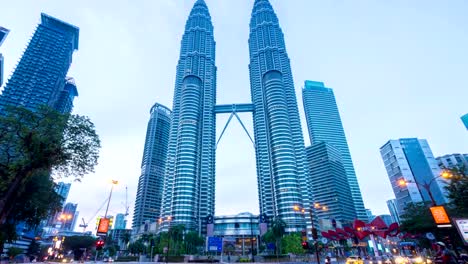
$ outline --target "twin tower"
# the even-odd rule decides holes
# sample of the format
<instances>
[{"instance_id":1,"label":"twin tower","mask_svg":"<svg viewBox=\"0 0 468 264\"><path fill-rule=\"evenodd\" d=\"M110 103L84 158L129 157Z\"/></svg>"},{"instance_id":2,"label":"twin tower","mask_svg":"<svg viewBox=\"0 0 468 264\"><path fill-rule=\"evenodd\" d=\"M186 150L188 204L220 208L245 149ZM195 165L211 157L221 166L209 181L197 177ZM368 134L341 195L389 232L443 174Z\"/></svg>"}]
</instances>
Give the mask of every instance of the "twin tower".
<instances>
[{"instance_id":1,"label":"twin tower","mask_svg":"<svg viewBox=\"0 0 468 264\"><path fill-rule=\"evenodd\" d=\"M287 223L287 231L299 231L312 224L298 208L304 208L308 212L312 202L311 180L305 167L306 163L305 148L292 74L283 34L276 15L268 0L255 0L250 23L249 50L250 56L251 104L216 105L216 82L215 45L212 22L207 5L203 0L197 0L186 23L181 45L180 57L177 69L172 116L162 192L160 219L161 228L167 229L168 225L182 224L193 230L202 230L207 216L215 214L215 160L216 138L216 113L252 112L253 118L260 211L270 217L279 217Z\"/></svg>"}]
</instances>

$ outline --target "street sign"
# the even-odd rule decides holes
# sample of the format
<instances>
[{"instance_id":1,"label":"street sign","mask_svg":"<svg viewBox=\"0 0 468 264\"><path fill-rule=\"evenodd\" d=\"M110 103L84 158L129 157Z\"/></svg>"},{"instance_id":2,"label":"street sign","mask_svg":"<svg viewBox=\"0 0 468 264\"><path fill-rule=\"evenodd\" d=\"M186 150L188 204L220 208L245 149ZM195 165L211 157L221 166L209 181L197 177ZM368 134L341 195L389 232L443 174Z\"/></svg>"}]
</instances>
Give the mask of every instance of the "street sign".
<instances>
[{"instance_id":1,"label":"street sign","mask_svg":"<svg viewBox=\"0 0 468 264\"><path fill-rule=\"evenodd\" d=\"M219 237L208 237L207 240L207 251L211 251L222 252L222 250L223 238Z\"/></svg>"},{"instance_id":2,"label":"street sign","mask_svg":"<svg viewBox=\"0 0 468 264\"><path fill-rule=\"evenodd\" d=\"M429 233L426 233L426 238L430 240L435 240L435 238L434 234L430 233L432 232L427 232Z\"/></svg>"},{"instance_id":3,"label":"street sign","mask_svg":"<svg viewBox=\"0 0 468 264\"><path fill-rule=\"evenodd\" d=\"M446 225L451 223L449 218L443 206L432 206L434 207L430 207L431 212L435 222L438 225Z\"/></svg>"}]
</instances>

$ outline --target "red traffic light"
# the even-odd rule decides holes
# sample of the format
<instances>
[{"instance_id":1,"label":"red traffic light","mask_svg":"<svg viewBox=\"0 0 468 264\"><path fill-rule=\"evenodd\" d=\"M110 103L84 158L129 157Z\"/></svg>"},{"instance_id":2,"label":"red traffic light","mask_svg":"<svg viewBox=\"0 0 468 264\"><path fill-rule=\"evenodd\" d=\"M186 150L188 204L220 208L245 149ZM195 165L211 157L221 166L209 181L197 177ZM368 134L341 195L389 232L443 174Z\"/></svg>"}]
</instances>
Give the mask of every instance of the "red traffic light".
<instances>
[{"instance_id":1,"label":"red traffic light","mask_svg":"<svg viewBox=\"0 0 468 264\"><path fill-rule=\"evenodd\" d=\"M303 241L305 242L302 242L302 248L305 249L309 249L309 243L307 241Z\"/></svg>"},{"instance_id":2,"label":"red traffic light","mask_svg":"<svg viewBox=\"0 0 468 264\"><path fill-rule=\"evenodd\" d=\"M103 247L105 243L104 240L99 239L99 240L96 241L96 250L101 250Z\"/></svg>"}]
</instances>

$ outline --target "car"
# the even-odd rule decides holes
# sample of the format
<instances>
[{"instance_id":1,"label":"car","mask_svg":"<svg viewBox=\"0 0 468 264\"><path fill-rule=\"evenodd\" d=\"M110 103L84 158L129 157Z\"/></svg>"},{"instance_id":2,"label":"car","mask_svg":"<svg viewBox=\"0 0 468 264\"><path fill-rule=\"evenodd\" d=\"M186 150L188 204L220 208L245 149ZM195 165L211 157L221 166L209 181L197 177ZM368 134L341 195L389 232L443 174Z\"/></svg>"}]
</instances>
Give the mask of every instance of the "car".
<instances>
[{"instance_id":1,"label":"car","mask_svg":"<svg viewBox=\"0 0 468 264\"><path fill-rule=\"evenodd\" d=\"M346 264L364 264L364 263L361 257L357 256L351 256L346 259Z\"/></svg>"},{"instance_id":2,"label":"car","mask_svg":"<svg viewBox=\"0 0 468 264\"><path fill-rule=\"evenodd\" d=\"M104 257L103 260L103 262L114 262L114 260L110 257Z\"/></svg>"}]
</instances>

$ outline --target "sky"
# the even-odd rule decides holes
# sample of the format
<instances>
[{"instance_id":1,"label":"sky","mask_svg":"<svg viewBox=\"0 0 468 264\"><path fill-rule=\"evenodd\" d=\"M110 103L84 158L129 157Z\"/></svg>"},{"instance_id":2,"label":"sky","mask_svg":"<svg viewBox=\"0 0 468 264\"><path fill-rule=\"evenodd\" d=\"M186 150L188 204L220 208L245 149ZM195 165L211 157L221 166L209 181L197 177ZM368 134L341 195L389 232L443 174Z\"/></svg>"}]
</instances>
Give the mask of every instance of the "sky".
<instances>
[{"instance_id":1,"label":"sky","mask_svg":"<svg viewBox=\"0 0 468 264\"><path fill-rule=\"evenodd\" d=\"M385 201L394 197L379 151L380 147L390 139L417 137L427 139L435 156L468 152L468 133L459 118L468 112L468 77L468 27L468 2L463 0L440 1L436 0L352 0L271 0L280 21L291 63L306 145L310 145L302 105L301 89L305 80L321 81L334 90L366 208L370 208L374 214L388 214ZM172 108L173 92L181 39L187 17L195 0L103 0L99 1L27 0L20 1L0 0L0 25L12 30L0 50L5 58L5 74L9 77L40 20L41 11L80 27L79 51L75 52L69 75L75 78L79 93L73 113L90 116L102 141L99 163L94 173L86 176L82 181L73 183L67 202L78 203L79 219L91 223L87 230L93 230L96 214L104 214L105 207L98 210L109 194L111 178L120 181L114 190L109 209L110 214L124 213L127 202L130 207L128 219L130 225L133 210L150 107L157 102ZM217 104L250 103L250 96L248 44L249 24L253 0L206 0L213 20L218 72ZM216 215L235 214L248 211L255 213L259 212L254 148L237 121L233 119L218 147L216 165ZM251 114L242 113L241 118L253 136ZM228 115L217 116L218 137L225 124Z\"/></svg>"}]
</instances>

